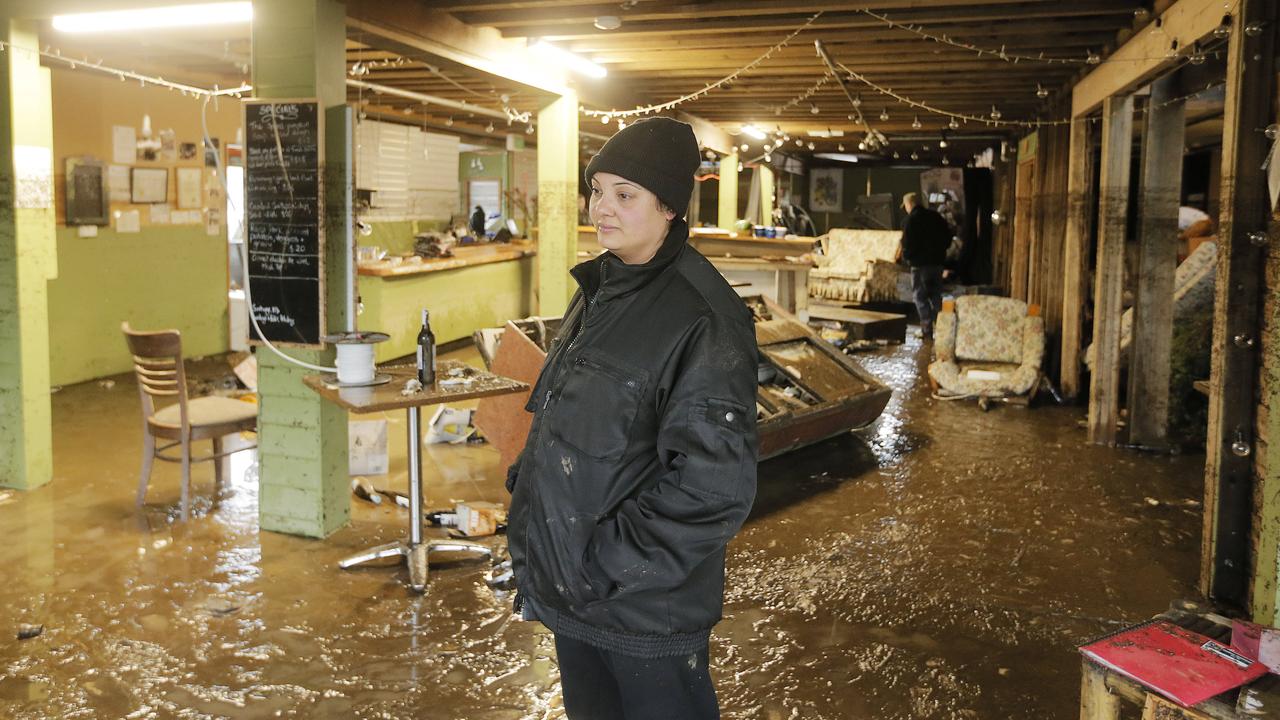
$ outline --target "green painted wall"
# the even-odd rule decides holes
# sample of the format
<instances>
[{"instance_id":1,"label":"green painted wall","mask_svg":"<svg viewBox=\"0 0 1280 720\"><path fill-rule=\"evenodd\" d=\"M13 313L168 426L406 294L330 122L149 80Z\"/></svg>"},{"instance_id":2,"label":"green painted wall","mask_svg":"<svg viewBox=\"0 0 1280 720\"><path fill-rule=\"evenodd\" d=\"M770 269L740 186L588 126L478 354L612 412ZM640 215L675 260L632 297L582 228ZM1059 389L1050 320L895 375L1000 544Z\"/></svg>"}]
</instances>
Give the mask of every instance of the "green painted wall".
<instances>
[{"instance_id":1,"label":"green painted wall","mask_svg":"<svg viewBox=\"0 0 1280 720\"><path fill-rule=\"evenodd\" d=\"M59 227L57 231L58 277L48 284L51 383L63 385L132 370L119 323L127 320L135 328L147 330L179 329L186 358L225 352L229 348L226 245L223 235L206 236L203 224L144 228L137 234L120 234L109 228L100 229L98 238L78 238L74 228Z\"/></svg>"},{"instance_id":2,"label":"green painted wall","mask_svg":"<svg viewBox=\"0 0 1280 720\"><path fill-rule=\"evenodd\" d=\"M533 282L533 257L517 260L395 278L359 276L359 292L365 308L357 322L361 329L388 333L392 339L378 345L376 357L379 362L412 354L421 324L421 309L431 311L431 324L439 344L468 337L478 328L500 326L510 319L522 318L531 315L530 289Z\"/></svg>"}]
</instances>

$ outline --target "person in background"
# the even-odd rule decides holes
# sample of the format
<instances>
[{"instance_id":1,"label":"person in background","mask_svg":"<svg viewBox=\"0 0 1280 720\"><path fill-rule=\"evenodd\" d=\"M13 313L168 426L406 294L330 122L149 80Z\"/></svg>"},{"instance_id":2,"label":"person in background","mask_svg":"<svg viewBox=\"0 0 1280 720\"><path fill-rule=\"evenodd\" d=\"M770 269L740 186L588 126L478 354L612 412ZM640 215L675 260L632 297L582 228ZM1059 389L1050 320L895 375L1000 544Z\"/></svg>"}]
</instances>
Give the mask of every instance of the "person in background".
<instances>
[{"instance_id":1,"label":"person in background","mask_svg":"<svg viewBox=\"0 0 1280 720\"><path fill-rule=\"evenodd\" d=\"M485 224L486 216L482 206L476 205L470 217L469 224L469 229L476 235L477 239L482 239L485 235Z\"/></svg>"},{"instance_id":2,"label":"person in background","mask_svg":"<svg viewBox=\"0 0 1280 720\"><path fill-rule=\"evenodd\" d=\"M689 124L658 116L630 124L610 138L584 171L591 190L590 215L604 253L570 270L579 285L525 408L535 413L525 447L508 472L507 488L512 494L507 535L517 591L514 610L545 625L554 635L565 711L571 720L711 720L720 716L709 668L709 636L722 614L726 546L747 517L755 497L758 444L756 425L757 349L751 312L710 262L689 245L685 216L700 158L698 142Z\"/></svg>"},{"instance_id":3,"label":"person in background","mask_svg":"<svg viewBox=\"0 0 1280 720\"><path fill-rule=\"evenodd\" d=\"M938 213L926 207L917 193L911 192L903 196L903 208L908 213L896 259L909 265L911 269L913 299L920 318L922 336L932 338L935 318L941 309L943 275L946 253L952 242L952 232L944 218Z\"/></svg>"}]
</instances>

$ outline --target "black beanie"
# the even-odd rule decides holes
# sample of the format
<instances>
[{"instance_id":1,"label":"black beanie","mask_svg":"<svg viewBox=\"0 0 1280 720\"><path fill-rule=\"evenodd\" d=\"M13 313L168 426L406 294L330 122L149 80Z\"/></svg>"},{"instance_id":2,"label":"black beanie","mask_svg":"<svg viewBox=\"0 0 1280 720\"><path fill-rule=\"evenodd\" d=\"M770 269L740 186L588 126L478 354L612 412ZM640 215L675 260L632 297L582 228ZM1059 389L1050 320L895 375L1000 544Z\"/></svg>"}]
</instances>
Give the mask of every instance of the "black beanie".
<instances>
[{"instance_id":1,"label":"black beanie","mask_svg":"<svg viewBox=\"0 0 1280 720\"><path fill-rule=\"evenodd\" d=\"M694 186L694 174L701 163L698 143L690 124L664 117L642 119L627 126L613 135L590 161L584 173L588 185L595 173L604 172L614 174L636 183L653 193L679 217L683 217L687 210Z\"/></svg>"}]
</instances>

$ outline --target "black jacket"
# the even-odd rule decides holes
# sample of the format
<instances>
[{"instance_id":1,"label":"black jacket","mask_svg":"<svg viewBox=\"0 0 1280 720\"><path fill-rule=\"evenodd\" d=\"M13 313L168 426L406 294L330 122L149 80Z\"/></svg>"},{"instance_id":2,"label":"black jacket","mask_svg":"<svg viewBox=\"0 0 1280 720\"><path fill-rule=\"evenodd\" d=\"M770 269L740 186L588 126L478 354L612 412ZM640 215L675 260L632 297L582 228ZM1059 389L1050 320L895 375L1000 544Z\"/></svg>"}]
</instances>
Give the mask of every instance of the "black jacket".
<instances>
[{"instance_id":1,"label":"black jacket","mask_svg":"<svg viewBox=\"0 0 1280 720\"><path fill-rule=\"evenodd\" d=\"M641 657L680 655L704 648L711 628L722 615L725 546L745 520L755 496L757 449L755 401L757 353L751 313L710 262L687 244L688 225L677 219L654 260L630 267L608 252L571 270L580 286L526 408L536 413L525 449L507 477L512 496L507 535L520 598L532 600L538 618L554 631L603 648Z\"/></svg>"},{"instance_id":2,"label":"black jacket","mask_svg":"<svg viewBox=\"0 0 1280 720\"><path fill-rule=\"evenodd\" d=\"M903 258L911 267L940 266L944 264L947 251L952 243L952 231L944 218L934 210L917 205L908 216L904 226L902 241L903 251Z\"/></svg>"}]
</instances>

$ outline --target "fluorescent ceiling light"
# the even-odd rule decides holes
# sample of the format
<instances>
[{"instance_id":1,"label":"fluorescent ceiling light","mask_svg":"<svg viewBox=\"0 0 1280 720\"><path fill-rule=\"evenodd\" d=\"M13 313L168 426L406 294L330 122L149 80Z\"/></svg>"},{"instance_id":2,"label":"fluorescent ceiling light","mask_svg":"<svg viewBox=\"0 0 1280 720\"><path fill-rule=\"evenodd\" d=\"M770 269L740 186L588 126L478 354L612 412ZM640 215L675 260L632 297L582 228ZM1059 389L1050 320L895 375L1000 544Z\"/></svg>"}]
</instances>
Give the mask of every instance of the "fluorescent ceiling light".
<instances>
[{"instance_id":1,"label":"fluorescent ceiling light","mask_svg":"<svg viewBox=\"0 0 1280 720\"><path fill-rule=\"evenodd\" d=\"M843 130L819 129L815 130L810 130L807 132L808 136L822 138L843 137L845 133Z\"/></svg>"},{"instance_id":2,"label":"fluorescent ceiling light","mask_svg":"<svg viewBox=\"0 0 1280 720\"><path fill-rule=\"evenodd\" d=\"M741 127L741 132L755 139L761 140L767 137L765 133L754 125L748 124Z\"/></svg>"},{"instance_id":3,"label":"fluorescent ceiling light","mask_svg":"<svg viewBox=\"0 0 1280 720\"><path fill-rule=\"evenodd\" d=\"M56 30L72 33L95 33L157 28L208 26L249 22L252 18L252 2L219 2L128 10L96 12L53 16L52 25Z\"/></svg>"},{"instance_id":4,"label":"fluorescent ceiling light","mask_svg":"<svg viewBox=\"0 0 1280 720\"><path fill-rule=\"evenodd\" d=\"M844 162L855 163L859 162L859 156L855 154L845 153L815 153L814 158Z\"/></svg>"},{"instance_id":5,"label":"fluorescent ceiling light","mask_svg":"<svg viewBox=\"0 0 1280 720\"><path fill-rule=\"evenodd\" d=\"M579 73L601 79L607 75L607 69L578 55L540 40L533 45L532 49Z\"/></svg>"}]
</instances>

